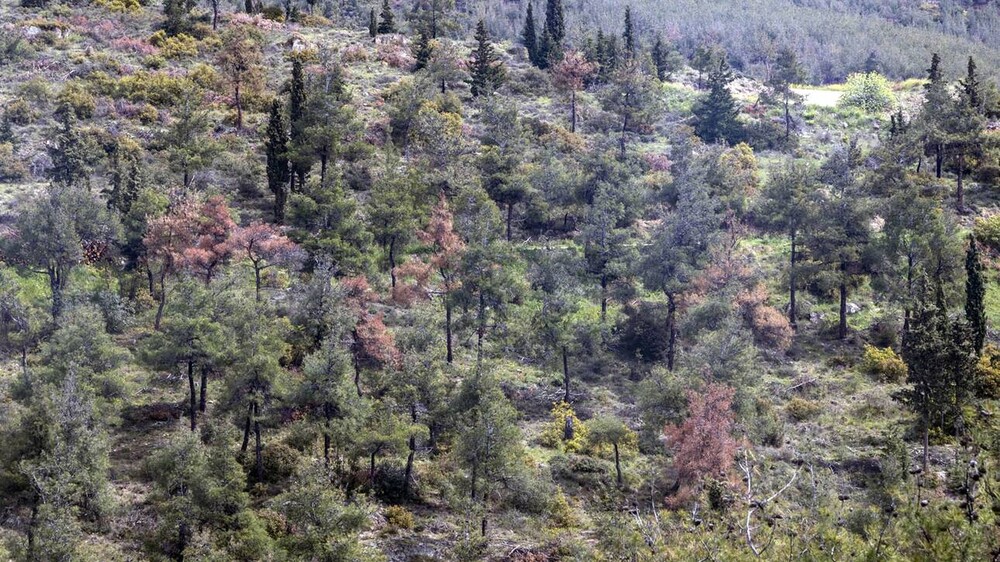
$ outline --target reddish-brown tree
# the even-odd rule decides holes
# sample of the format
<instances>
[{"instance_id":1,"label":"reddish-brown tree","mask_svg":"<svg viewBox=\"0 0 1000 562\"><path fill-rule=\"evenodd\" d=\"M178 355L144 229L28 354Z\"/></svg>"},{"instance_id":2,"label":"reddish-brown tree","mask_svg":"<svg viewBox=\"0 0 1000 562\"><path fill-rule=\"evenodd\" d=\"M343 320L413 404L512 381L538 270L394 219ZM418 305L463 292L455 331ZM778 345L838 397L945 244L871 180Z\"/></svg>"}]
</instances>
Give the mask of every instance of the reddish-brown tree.
<instances>
[{"instance_id":1,"label":"reddish-brown tree","mask_svg":"<svg viewBox=\"0 0 1000 562\"><path fill-rule=\"evenodd\" d=\"M567 51L563 58L552 70L557 87L565 90L569 90L571 107L571 132L575 132L577 118L576 105L576 93L583 88L587 80L597 72L597 64L588 61L582 53L575 51Z\"/></svg>"},{"instance_id":2,"label":"reddish-brown tree","mask_svg":"<svg viewBox=\"0 0 1000 562\"><path fill-rule=\"evenodd\" d=\"M353 339L352 350L355 372L355 384L358 396L362 396L361 383L361 371L367 369L373 370L390 369L397 369L401 364L402 358L401 353L396 346L393 334L388 330L384 323L382 314L374 314L363 310L352 333Z\"/></svg>"},{"instance_id":3,"label":"reddish-brown tree","mask_svg":"<svg viewBox=\"0 0 1000 562\"><path fill-rule=\"evenodd\" d=\"M159 303L154 324L155 329L159 329L168 296L167 278L181 270L187 269L209 283L217 267L231 256L229 238L235 224L224 198L217 196L201 201L191 198L179 202L165 215L150 221L144 240L146 251L146 265L151 281L151 291L156 289Z\"/></svg>"},{"instance_id":4,"label":"reddish-brown tree","mask_svg":"<svg viewBox=\"0 0 1000 562\"><path fill-rule=\"evenodd\" d=\"M431 218L425 230L417 234L420 240L431 245L435 250L429 261L429 265L438 272L441 278L441 286L440 291L445 308L446 348L446 358L448 363L453 362L452 323L452 297L461 285L458 275L460 263L465 249L465 244L454 230L454 217L449 208L445 195L441 192L438 204L433 208Z\"/></svg>"},{"instance_id":5,"label":"reddish-brown tree","mask_svg":"<svg viewBox=\"0 0 1000 562\"><path fill-rule=\"evenodd\" d=\"M254 270L256 299L259 303L261 296L262 273L265 269L277 265L286 265L294 263L301 258L302 253L298 246L274 226L260 222L254 222L245 227L238 227L232 234L229 244L235 257L248 259Z\"/></svg>"},{"instance_id":6,"label":"reddish-brown tree","mask_svg":"<svg viewBox=\"0 0 1000 562\"><path fill-rule=\"evenodd\" d=\"M669 500L671 504L680 505L689 500L702 480L707 477L726 479L730 477L739 442L732 436L734 421L731 407L735 389L722 384L711 383L701 392L687 391L689 416L681 425L665 427L663 433L669 448L673 453L679 488L678 493Z\"/></svg>"},{"instance_id":7,"label":"reddish-brown tree","mask_svg":"<svg viewBox=\"0 0 1000 562\"><path fill-rule=\"evenodd\" d=\"M214 195L199 204L189 226L193 235L193 244L183 251L183 265L207 284L210 283L217 267L229 259L234 249L230 242L230 237L236 226L229 208L223 197Z\"/></svg>"}]
</instances>

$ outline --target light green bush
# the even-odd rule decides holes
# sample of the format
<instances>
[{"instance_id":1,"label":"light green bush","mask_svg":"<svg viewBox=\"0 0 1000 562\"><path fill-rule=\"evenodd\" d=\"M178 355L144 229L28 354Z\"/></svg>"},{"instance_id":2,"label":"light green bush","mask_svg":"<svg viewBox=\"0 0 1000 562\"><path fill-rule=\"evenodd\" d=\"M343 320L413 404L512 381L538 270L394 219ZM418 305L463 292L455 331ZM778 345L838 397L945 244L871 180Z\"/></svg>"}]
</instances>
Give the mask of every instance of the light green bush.
<instances>
[{"instance_id":1,"label":"light green bush","mask_svg":"<svg viewBox=\"0 0 1000 562\"><path fill-rule=\"evenodd\" d=\"M851 74L848 78L844 93L839 103L842 107L857 107L869 113L877 113L890 110L896 104L896 98L887 79L879 73L872 72L868 73L859 73Z\"/></svg>"},{"instance_id":2,"label":"light green bush","mask_svg":"<svg viewBox=\"0 0 1000 562\"><path fill-rule=\"evenodd\" d=\"M878 378L881 382L900 382L905 379L907 372L907 366L901 357L891 348L881 348L866 344L863 355L861 367L863 371Z\"/></svg>"}]
</instances>

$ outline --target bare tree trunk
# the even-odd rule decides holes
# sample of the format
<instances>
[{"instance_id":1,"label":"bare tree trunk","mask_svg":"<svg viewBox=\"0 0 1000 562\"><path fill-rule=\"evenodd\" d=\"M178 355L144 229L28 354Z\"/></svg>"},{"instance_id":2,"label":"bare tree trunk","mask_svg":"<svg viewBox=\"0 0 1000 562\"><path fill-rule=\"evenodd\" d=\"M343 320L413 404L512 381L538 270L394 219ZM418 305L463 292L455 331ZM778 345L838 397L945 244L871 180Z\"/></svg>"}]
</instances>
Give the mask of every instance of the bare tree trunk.
<instances>
[{"instance_id":1,"label":"bare tree trunk","mask_svg":"<svg viewBox=\"0 0 1000 562\"><path fill-rule=\"evenodd\" d=\"M447 363L451 364L453 361L452 313L452 305L446 300L445 306L446 318L446 348L447 346L446 359ZM447 299L449 295L445 295L445 299Z\"/></svg>"},{"instance_id":2,"label":"bare tree trunk","mask_svg":"<svg viewBox=\"0 0 1000 562\"><path fill-rule=\"evenodd\" d=\"M207 399L208 373L209 369L206 365L202 365L201 370L201 375L200 398L199 409L202 414L206 411L207 403Z\"/></svg>"},{"instance_id":3,"label":"bare tree trunk","mask_svg":"<svg viewBox=\"0 0 1000 562\"><path fill-rule=\"evenodd\" d=\"M667 365L668 371L673 371L674 367L676 352L676 338L677 334L676 323L676 301L674 293L668 293L668 315L669 335L667 355Z\"/></svg>"},{"instance_id":4,"label":"bare tree trunk","mask_svg":"<svg viewBox=\"0 0 1000 562\"><path fill-rule=\"evenodd\" d=\"M388 256L390 268L390 275L391 287L395 289L397 282L396 274L395 270L396 266L395 253L396 237L394 236L390 238L388 246Z\"/></svg>"},{"instance_id":5,"label":"bare tree trunk","mask_svg":"<svg viewBox=\"0 0 1000 562\"><path fill-rule=\"evenodd\" d=\"M563 345L562 348L562 361L564 380L564 400L566 403L570 403L570 377L568 367L568 355L567 346Z\"/></svg>"},{"instance_id":6,"label":"bare tree trunk","mask_svg":"<svg viewBox=\"0 0 1000 562\"><path fill-rule=\"evenodd\" d=\"M614 442L613 445L616 473L616 480L618 488L623 488L623 477L621 468L620 463L619 446L617 442Z\"/></svg>"},{"instance_id":7,"label":"bare tree trunk","mask_svg":"<svg viewBox=\"0 0 1000 562\"><path fill-rule=\"evenodd\" d=\"M262 459L262 452L261 431L259 418L260 414L259 406L254 402L254 421L255 447L255 469L256 477L258 482L263 482L264 478L264 471Z\"/></svg>"},{"instance_id":8,"label":"bare tree trunk","mask_svg":"<svg viewBox=\"0 0 1000 562\"><path fill-rule=\"evenodd\" d=\"M963 181L965 162L965 155L963 153L958 155L957 188L956 194L957 198L957 209L959 213L964 213L965 209L964 202L964 186Z\"/></svg>"},{"instance_id":9,"label":"bare tree trunk","mask_svg":"<svg viewBox=\"0 0 1000 562\"><path fill-rule=\"evenodd\" d=\"M796 236L794 231L790 235L791 243L789 282L789 293L790 297L789 314L789 322L793 330L797 328L796 291L796 273L795 269L796 263Z\"/></svg>"},{"instance_id":10,"label":"bare tree trunk","mask_svg":"<svg viewBox=\"0 0 1000 562\"><path fill-rule=\"evenodd\" d=\"M575 133L576 129L577 116L576 109L576 91L574 87L571 91L571 132Z\"/></svg>"},{"instance_id":11,"label":"bare tree trunk","mask_svg":"<svg viewBox=\"0 0 1000 562\"><path fill-rule=\"evenodd\" d=\"M198 409L196 388L195 384L194 371L193 373L194 363L190 358L187 362L187 375L189 386L189 390L190 394L189 398L190 402L190 428L193 433L197 428L197 413Z\"/></svg>"},{"instance_id":12,"label":"bare tree trunk","mask_svg":"<svg viewBox=\"0 0 1000 562\"><path fill-rule=\"evenodd\" d=\"M846 271L846 263L842 263L840 267L842 277L839 286L840 303L838 335L840 339L846 339L848 330L847 319L847 304L848 290L846 280L842 278Z\"/></svg>"},{"instance_id":13,"label":"bare tree trunk","mask_svg":"<svg viewBox=\"0 0 1000 562\"><path fill-rule=\"evenodd\" d=\"M249 404L248 413L246 417L241 448L241 454L246 452L247 448L248 448L252 417L253 417L254 408L253 404Z\"/></svg>"}]
</instances>

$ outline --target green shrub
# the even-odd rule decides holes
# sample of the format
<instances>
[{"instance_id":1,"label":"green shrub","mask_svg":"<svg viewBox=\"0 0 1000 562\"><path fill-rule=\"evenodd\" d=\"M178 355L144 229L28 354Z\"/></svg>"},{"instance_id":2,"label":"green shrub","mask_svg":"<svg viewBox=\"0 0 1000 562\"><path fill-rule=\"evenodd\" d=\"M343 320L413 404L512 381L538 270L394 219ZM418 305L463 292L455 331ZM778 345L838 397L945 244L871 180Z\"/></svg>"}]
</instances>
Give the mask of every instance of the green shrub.
<instances>
[{"instance_id":1,"label":"green shrub","mask_svg":"<svg viewBox=\"0 0 1000 562\"><path fill-rule=\"evenodd\" d=\"M27 176L28 172L27 168L23 160L16 155L13 145L8 142L0 143L0 180L20 180Z\"/></svg>"},{"instance_id":2,"label":"green shrub","mask_svg":"<svg viewBox=\"0 0 1000 562\"><path fill-rule=\"evenodd\" d=\"M992 216L977 219L973 229L974 234L977 240L994 252L1000 252L1000 213Z\"/></svg>"},{"instance_id":3,"label":"green shrub","mask_svg":"<svg viewBox=\"0 0 1000 562\"><path fill-rule=\"evenodd\" d=\"M862 371L876 377L879 381L897 383L905 379L907 372L907 366L900 356L891 348L880 348L866 344L862 358Z\"/></svg>"},{"instance_id":4,"label":"green shrub","mask_svg":"<svg viewBox=\"0 0 1000 562\"><path fill-rule=\"evenodd\" d=\"M818 416L821 411L821 407L817 402L796 397L788 402L785 407L785 411L788 416L794 420L799 421L804 421Z\"/></svg>"},{"instance_id":5,"label":"green shrub","mask_svg":"<svg viewBox=\"0 0 1000 562\"><path fill-rule=\"evenodd\" d=\"M37 114L26 100L22 98L17 98L8 105L5 114L12 124L21 125L27 125L37 118Z\"/></svg>"},{"instance_id":6,"label":"green shrub","mask_svg":"<svg viewBox=\"0 0 1000 562\"><path fill-rule=\"evenodd\" d=\"M987 344L984 348L976 367L977 393L981 398L994 399L1000 398L1000 348L993 344Z\"/></svg>"},{"instance_id":7,"label":"green shrub","mask_svg":"<svg viewBox=\"0 0 1000 562\"><path fill-rule=\"evenodd\" d=\"M163 56L169 58L179 58L187 56L196 56L198 52L197 40L193 37L185 33L180 33L176 35L170 36L163 30L157 30L149 39L150 44L160 49Z\"/></svg>"},{"instance_id":8,"label":"green shrub","mask_svg":"<svg viewBox=\"0 0 1000 562\"><path fill-rule=\"evenodd\" d=\"M68 82L57 97L57 106L69 108L78 119L88 119L92 117L96 108L96 102L93 95L79 82Z\"/></svg>"},{"instance_id":9,"label":"green shrub","mask_svg":"<svg viewBox=\"0 0 1000 562\"><path fill-rule=\"evenodd\" d=\"M384 514L388 525L393 529L412 529L414 526L414 515L402 506L394 505L390 505L385 510Z\"/></svg>"},{"instance_id":10,"label":"green shrub","mask_svg":"<svg viewBox=\"0 0 1000 562\"><path fill-rule=\"evenodd\" d=\"M869 113L877 113L886 111L892 108L896 102L895 96L887 79L879 73L871 72L867 73L854 73L849 76L846 84L844 93L839 102L842 107L855 107Z\"/></svg>"},{"instance_id":11,"label":"green shrub","mask_svg":"<svg viewBox=\"0 0 1000 562\"><path fill-rule=\"evenodd\" d=\"M300 455L293 449L284 443L278 442L267 445L262 452L262 457L265 480L269 482L279 482L289 477L294 473L300 462ZM253 462L252 456L248 456L251 467Z\"/></svg>"},{"instance_id":12,"label":"green shrub","mask_svg":"<svg viewBox=\"0 0 1000 562\"><path fill-rule=\"evenodd\" d=\"M142 6L139 0L94 0L94 5L115 13L131 13L140 11Z\"/></svg>"},{"instance_id":13,"label":"green shrub","mask_svg":"<svg viewBox=\"0 0 1000 562\"><path fill-rule=\"evenodd\" d=\"M550 421L545 427L540 438L541 444L547 447L555 448L570 452L582 452L588 444L588 435L589 431L586 425L577 418L571 406L565 402L554 403L550 416ZM572 437L566 440L568 427L572 427Z\"/></svg>"},{"instance_id":14,"label":"green shrub","mask_svg":"<svg viewBox=\"0 0 1000 562\"><path fill-rule=\"evenodd\" d=\"M159 106L172 105L180 101L186 91L192 89L193 83L185 77L176 77L160 72L151 72L141 71L128 76L122 77L118 83L117 92L119 96L134 101L144 101Z\"/></svg>"}]
</instances>

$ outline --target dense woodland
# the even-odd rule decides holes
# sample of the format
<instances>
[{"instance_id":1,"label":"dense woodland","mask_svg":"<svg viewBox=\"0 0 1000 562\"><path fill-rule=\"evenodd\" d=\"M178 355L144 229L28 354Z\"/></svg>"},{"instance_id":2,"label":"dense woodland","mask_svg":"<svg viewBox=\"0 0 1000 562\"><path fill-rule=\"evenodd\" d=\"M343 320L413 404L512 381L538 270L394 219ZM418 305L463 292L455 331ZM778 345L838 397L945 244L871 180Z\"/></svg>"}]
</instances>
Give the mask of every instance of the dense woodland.
<instances>
[{"instance_id":1,"label":"dense woodland","mask_svg":"<svg viewBox=\"0 0 1000 562\"><path fill-rule=\"evenodd\" d=\"M0 561L212 560L323 561L1000 560L1000 151L1000 7L994 2L757 1L481 2L473 0L285 1L0 0Z\"/></svg>"}]
</instances>

